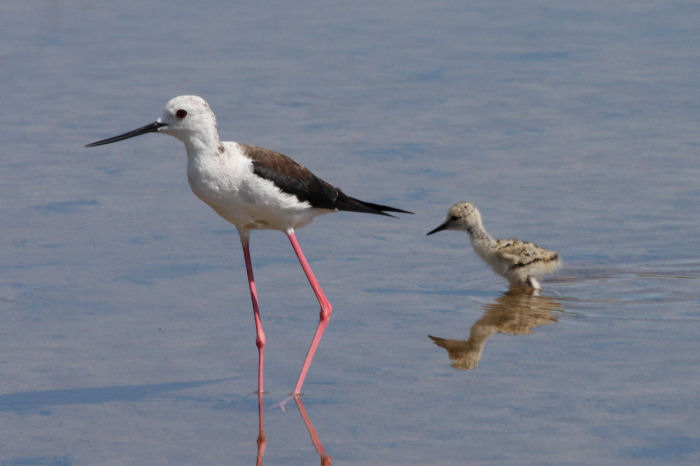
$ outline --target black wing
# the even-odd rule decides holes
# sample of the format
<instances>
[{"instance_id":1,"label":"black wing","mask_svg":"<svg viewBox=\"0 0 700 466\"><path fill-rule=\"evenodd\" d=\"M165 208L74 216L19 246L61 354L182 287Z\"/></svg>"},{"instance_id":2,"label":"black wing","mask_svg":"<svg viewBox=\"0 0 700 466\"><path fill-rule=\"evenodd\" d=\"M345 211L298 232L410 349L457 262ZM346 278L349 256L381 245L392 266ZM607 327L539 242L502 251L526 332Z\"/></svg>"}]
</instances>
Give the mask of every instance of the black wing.
<instances>
[{"instance_id":1,"label":"black wing","mask_svg":"<svg viewBox=\"0 0 700 466\"><path fill-rule=\"evenodd\" d=\"M283 192L296 196L299 200L309 202L314 208L371 213L391 216L384 211L406 213L412 213L407 211L387 206L362 201L346 195L338 188L317 177L308 169L292 159L280 153L262 147L240 144L244 151L244 154L252 160L254 173L258 176L271 181Z\"/></svg>"}]
</instances>

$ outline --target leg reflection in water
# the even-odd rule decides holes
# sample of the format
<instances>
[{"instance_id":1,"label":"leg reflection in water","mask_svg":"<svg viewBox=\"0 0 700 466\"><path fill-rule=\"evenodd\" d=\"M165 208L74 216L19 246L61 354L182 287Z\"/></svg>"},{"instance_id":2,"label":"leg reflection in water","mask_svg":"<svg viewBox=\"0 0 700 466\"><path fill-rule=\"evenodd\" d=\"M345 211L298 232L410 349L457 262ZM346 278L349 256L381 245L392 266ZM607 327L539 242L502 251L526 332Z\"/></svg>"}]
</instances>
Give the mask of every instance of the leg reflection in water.
<instances>
[{"instance_id":1,"label":"leg reflection in water","mask_svg":"<svg viewBox=\"0 0 700 466\"><path fill-rule=\"evenodd\" d=\"M327 466L332 464L332 459L325 451L317 433L308 415L301 399L298 395L294 395L294 399L300 414L309 433L313 444L320 457L322 466Z\"/></svg>"},{"instance_id":2,"label":"leg reflection in water","mask_svg":"<svg viewBox=\"0 0 700 466\"><path fill-rule=\"evenodd\" d=\"M332 458L327 454L311 421L301 398L298 394L292 396L296 404L302 419L309 434L314 447L319 455L322 466L328 466L332 465ZM259 431L257 441L257 466L262 465L262 460L265 453L266 445L266 438L264 430L264 411L263 394L258 392L259 424Z\"/></svg>"},{"instance_id":3,"label":"leg reflection in water","mask_svg":"<svg viewBox=\"0 0 700 466\"><path fill-rule=\"evenodd\" d=\"M266 445L266 438L264 430L264 414L263 393L259 392L257 394L258 398L259 424L259 431L257 441L257 459L256 463L258 466L262 465L262 460L265 453Z\"/></svg>"}]
</instances>

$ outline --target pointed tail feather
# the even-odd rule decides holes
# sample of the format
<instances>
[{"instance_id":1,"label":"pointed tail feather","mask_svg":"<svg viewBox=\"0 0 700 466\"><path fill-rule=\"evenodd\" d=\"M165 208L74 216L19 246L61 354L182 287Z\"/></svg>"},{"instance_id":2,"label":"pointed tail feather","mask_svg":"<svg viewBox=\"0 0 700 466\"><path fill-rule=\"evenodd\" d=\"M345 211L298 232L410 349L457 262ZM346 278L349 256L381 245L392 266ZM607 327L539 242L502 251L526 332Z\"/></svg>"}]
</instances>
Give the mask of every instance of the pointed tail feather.
<instances>
[{"instance_id":1,"label":"pointed tail feather","mask_svg":"<svg viewBox=\"0 0 700 466\"><path fill-rule=\"evenodd\" d=\"M412 214L412 212L392 207L360 200L349 196L343 195L337 199L335 207L339 210L344 211L350 211L374 214L388 216L396 218L395 216L385 212L391 212Z\"/></svg>"}]
</instances>

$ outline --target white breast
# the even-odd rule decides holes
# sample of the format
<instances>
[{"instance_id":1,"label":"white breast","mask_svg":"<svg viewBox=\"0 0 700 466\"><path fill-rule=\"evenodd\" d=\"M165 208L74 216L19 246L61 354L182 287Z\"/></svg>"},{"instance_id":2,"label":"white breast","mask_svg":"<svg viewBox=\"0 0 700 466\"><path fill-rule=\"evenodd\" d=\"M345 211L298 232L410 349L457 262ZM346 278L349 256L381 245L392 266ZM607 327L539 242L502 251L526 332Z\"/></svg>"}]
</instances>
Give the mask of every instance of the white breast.
<instances>
[{"instance_id":1,"label":"white breast","mask_svg":"<svg viewBox=\"0 0 700 466\"><path fill-rule=\"evenodd\" d=\"M218 214L241 230L262 229L276 229L285 231L289 228L296 228L311 222L315 216L331 211L312 208L308 202L300 202L295 196L284 193L271 182L254 174L252 161L244 155L236 142L222 142L223 152L217 151L212 154L190 154L189 149L187 170L189 183L193 193L214 209Z\"/></svg>"}]
</instances>

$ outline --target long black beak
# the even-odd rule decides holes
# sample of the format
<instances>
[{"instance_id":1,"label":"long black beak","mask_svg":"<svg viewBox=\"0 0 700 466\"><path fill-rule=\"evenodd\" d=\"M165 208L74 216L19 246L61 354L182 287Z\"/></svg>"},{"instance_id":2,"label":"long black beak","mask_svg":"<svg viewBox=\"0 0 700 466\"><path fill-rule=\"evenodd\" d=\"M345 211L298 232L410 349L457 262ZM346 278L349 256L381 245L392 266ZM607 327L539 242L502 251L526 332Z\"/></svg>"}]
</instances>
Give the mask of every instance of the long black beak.
<instances>
[{"instance_id":1,"label":"long black beak","mask_svg":"<svg viewBox=\"0 0 700 466\"><path fill-rule=\"evenodd\" d=\"M436 228L427 233L427 235L430 235L438 232L447 229L448 225L448 222L445 222Z\"/></svg>"},{"instance_id":2,"label":"long black beak","mask_svg":"<svg viewBox=\"0 0 700 466\"><path fill-rule=\"evenodd\" d=\"M148 133L157 132L161 126L167 126L167 124L159 121L155 121L151 123L136 129L120 135L90 143L84 147L91 147L103 145L108 144L130 138L144 134Z\"/></svg>"}]
</instances>

